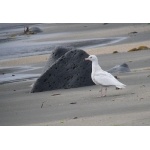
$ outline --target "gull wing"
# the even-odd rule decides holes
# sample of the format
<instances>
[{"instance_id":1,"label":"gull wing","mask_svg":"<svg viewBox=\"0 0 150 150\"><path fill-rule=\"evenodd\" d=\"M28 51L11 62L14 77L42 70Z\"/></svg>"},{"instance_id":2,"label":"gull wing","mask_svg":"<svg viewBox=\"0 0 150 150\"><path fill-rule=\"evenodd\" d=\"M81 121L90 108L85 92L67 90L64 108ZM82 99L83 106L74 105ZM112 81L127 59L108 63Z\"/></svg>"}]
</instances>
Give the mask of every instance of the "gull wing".
<instances>
[{"instance_id":1,"label":"gull wing","mask_svg":"<svg viewBox=\"0 0 150 150\"><path fill-rule=\"evenodd\" d=\"M109 73L105 71L98 71L100 72L96 72L93 77L94 77L94 79L96 82L96 84L104 85L105 86L109 86L114 85L115 86L120 85L124 85L122 83L117 80L114 76Z\"/></svg>"}]
</instances>

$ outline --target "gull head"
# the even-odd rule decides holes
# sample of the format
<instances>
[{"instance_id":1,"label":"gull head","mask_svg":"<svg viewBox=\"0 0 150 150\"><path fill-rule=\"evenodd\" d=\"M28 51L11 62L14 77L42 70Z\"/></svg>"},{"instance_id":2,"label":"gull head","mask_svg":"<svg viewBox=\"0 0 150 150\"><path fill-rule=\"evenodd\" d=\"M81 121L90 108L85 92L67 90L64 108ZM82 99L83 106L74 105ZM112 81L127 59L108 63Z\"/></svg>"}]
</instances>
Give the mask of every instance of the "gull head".
<instances>
[{"instance_id":1,"label":"gull head","mask_svg":"<svg viewBox=\"0 0 150 150\"><path fill-rule=\"evenodd\" d=\"M86 57L85 60L94 61L98 60L96 59L98 58L94 55L90 55L87 59Z\"/></svg>"}]
</instances>

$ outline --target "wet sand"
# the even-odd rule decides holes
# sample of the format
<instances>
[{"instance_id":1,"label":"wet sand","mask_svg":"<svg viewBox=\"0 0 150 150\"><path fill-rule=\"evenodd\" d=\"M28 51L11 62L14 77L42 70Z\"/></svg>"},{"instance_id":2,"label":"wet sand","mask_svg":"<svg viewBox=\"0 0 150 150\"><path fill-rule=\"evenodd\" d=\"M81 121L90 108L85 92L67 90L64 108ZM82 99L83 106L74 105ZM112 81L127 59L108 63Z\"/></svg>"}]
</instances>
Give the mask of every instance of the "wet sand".
<instances>
[{"instance_id":1,"label":"wet sand","mask_svg":"<svg viewBox=\"0 0 150 150\"><path fill-rule=\"evenodd\" d=\"M150 93L149 95L150 87L149 81L150 75L150 60L149 58L150 54L149 50L134 52L127 52L129 49L143 45L150 47L149 43L150 37L147 32L150 32L150 25L116 25L112 24L105 25L103 30L97 25L88 28L87 24L81 25L71 24L70 28L57 24L57 27L53 24L52 28L46 24L44 30L48 32L58 32L67 31L69 32L68 36L61 36L65 39L72 37L72 39L77 40L80 36L83 40L83 36L89 36L86 38L95 38L118 37L118 36L123 37L127 36L128 38L120 42L105 46L93 48L86 48L85 50L90 54L96 54L98 57L100 65L105 71L117 65L125 62L129 65L131 72L118 75L120 81L127 85L126 89L120 90L116 90L112 87L108 89L107 97L100 98L99 87L97 86L91 86L79 88L57 90L38 93L30 93L31 88L30 85L36 80L27 80L4 84L0 84L0 125L61 125L59 126L66 125L109 125L113 126L124 125L150 125L150 113L149 109L150 105L149 98L150 100ZM14 73L16 66L40 67L32 70L27 70L23 73L30 74L40 74L49 56L48 54L44 55L41 55L19 58L8 60L0 60L1 73ZM134 35L128 34L135 31L139 32ZM54 36L52 40L62 38ZM120 53L112 54L116 50ZM7 69L4 67L12 67Z\"/></svg>"}]
</instances>

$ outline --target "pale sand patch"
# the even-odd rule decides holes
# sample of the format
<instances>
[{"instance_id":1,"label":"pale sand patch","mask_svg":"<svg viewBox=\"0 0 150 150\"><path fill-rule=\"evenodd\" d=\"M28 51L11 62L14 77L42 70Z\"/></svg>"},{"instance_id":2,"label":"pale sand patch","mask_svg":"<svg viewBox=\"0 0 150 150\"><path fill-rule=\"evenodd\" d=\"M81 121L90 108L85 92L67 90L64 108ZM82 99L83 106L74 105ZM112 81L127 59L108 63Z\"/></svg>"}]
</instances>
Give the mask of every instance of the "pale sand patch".
<instances>
[{"instance_id":1,"label":"pale sand patch","mask_svg":"<svg viewBox=\"0 0 150 150\"><path fill-rule=\"evenodd\" d=\"M114 51L123 52L129 52L127 51L133 48L138 48L140 46L146 46L150 47L150 40L147 41L138 42L132 43L120 44L108 46L97 48L87 50L87 52L91 55L93 55L106 54L113 53Z\"/></svg>"},{"instance_id":2,"label":"pale sand patch","mask_svg":"<svg viewBox=\"0 0 150 150\"><path fill-rule=\"evenodd\" d=\"M45 54L47 55L40 55L25 57L17 58L8 60L4 60L0 61L0 67L9 67L16 66L25 65L37 63L42 62L46 62L48 60L49 56L49 54Z\"/></svg>"}]
</instances>

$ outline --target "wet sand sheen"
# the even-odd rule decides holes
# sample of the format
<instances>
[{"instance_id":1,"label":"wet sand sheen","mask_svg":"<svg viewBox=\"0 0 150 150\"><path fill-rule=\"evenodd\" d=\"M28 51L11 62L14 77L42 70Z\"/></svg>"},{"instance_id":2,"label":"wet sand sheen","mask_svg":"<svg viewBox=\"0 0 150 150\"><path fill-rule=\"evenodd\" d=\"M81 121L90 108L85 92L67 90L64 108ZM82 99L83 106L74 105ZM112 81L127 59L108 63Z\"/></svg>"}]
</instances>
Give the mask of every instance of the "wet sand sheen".
<instances>
[{"instance_id":1,"label":"wet sand sheen","mask_svg":"<svg viewBox=\"0 0 150 150\"><path fill-rule=\"evenodd\" d=\"M108 45L116 43L126 39L128 37L116 37L112 38L103 38L89 39L71 40L62 41L58 41L38 42L40 43L34 42L28 42L28 40L25 40L21 42L17 41L5 43L1 44L0 47L1 48L0 53L1 57L0 58L2 60L4 59L22 57L29 56L49 54L56 46L63 46L81 48L87 50L90 48L99 47Z\"/></svg>"}]
</instances>

